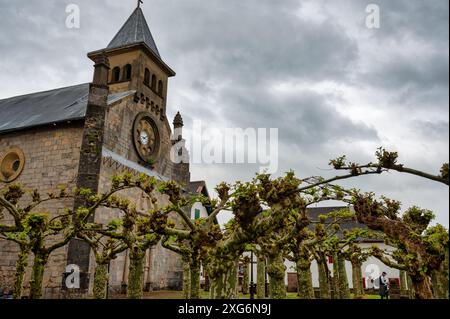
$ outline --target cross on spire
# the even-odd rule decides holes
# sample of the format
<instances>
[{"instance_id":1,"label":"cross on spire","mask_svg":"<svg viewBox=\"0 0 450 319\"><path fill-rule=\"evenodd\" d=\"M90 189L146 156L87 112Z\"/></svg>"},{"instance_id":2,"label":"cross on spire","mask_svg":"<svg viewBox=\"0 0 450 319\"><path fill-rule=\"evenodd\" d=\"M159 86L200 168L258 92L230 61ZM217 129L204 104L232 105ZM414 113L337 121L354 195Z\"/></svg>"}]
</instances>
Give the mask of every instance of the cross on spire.
<instances>
[{"instance_id":1,"label":"cross on spire","mask_svg":"<svg viewBox=\"0 0 450 319\"><path fill-rule=\"evenodd\" d=\"M142 3L143 5L143 1L141 0L137 0L137 7L139 8Z\"/></svg>"}]
</instances>

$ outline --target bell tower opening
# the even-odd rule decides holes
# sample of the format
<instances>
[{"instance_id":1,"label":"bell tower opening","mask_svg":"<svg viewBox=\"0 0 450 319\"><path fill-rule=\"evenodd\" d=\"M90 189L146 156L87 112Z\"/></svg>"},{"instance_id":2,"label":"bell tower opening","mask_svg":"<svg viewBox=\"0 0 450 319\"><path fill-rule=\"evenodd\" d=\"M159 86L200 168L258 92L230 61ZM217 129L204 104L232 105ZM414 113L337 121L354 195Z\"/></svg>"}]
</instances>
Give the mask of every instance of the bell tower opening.
<instances>
[{"instance_id":1,"label":"bell tower opening","mask_svg":"<svg viewBox=\"0 0 450 319\"><path fill-rule=\"evenodd\" d=\"M105 49L92 52L87 55L92 59L95 55L104 54L108 57L111 67L108 86L109 84L110 93L117 93L130 91L134 90L148 97L152 104L160 106L162 110L166 110L167 90L169 78L177 75L162 59L141 7L142 2L138 0L138 5L122 27L114 37Z\"/></svg>"}]
</instances>

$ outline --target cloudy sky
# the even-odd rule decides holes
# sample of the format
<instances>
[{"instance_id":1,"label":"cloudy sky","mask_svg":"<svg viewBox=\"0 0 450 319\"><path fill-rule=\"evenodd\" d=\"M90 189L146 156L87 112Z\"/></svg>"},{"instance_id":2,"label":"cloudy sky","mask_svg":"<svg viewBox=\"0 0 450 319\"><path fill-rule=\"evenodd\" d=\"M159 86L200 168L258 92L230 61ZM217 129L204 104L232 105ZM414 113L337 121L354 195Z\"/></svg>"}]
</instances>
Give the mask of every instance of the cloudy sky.
<instances>
[{"instance_id":1,"label":"cloudy sky","mask_svg":"<svg viewBox=\"0 0 450 319\"><path fill-rule=\"evenodd\" d=\"M400 152L402 163L435 174L449 157L449 72L449 4L448 0L197 0L145 0L143 9L163 59L178 73L170 82L168 108L170 118L180 109L184 117L188 135L194 119L200 119L208 127L279 128L279 175L292 168L301 177L313 175L330 176L335 173L327 168L329 159L346 153L354 161L369 162L380 145ZM136 6L135 0L46 0L0 1L0 98L88 82L92 77L92 64L86 57L86 53L106 46ZM392 173L382 176L360 178L343 184L401 200L405 209L413 204L436 211L439 222L449 226L448 187L411 176ZM219 181L250 180L259 167L252 165L192 165L192 180L206 179L211 190ZM81 15L81 29L69 29L65 27L66 7L70 4L78 4ZM381 10L380 29L366 28L366 6L375 2Z\"/></svg>"}]
</instances>

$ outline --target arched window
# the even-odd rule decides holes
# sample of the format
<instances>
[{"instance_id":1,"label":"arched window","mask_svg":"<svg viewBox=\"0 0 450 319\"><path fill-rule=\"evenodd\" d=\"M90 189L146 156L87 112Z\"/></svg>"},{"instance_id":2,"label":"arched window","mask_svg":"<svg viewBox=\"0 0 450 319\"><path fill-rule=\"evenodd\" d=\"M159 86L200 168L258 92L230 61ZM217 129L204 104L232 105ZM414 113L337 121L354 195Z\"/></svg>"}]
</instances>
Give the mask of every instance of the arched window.
<instances>
[{"instance_id":1,"label":"arched window","mask_svg":"<svg viewBox=\"0 0 450 319\"><path fill-rule=\"evenodd\" d=\"M129 81L131 79L132 73L132 66L129 64L127 64L124 68L124 79L125 81Z\"/></svg>"},{"instance_id":2,"label":"arched window","mask_svg":"<svg viewBox=\"0 0 450 319\"><path fill-rule=\"evenodd\" d=\"M158 84L158 94L161 96L163 96L163 82L160 80Z\"/></svg>"},{"instance_id":3,"label":"arched window","mask_svg":"<svg viewBox=\"0 0 450 319\"><path fill-rule=\"evenodd\" d=\"M155 75L152 75L151 88L155 91L156 91L157 79Z\"/></svg>"},{"instance_id":4,"label":"arched window","mask_svg":"<svg viewBox=\"0 0 450 319\"><path fill-rule=\"evenodd\" d=\"M110 82L119 82L120 80L120 69L119 67L115 67L114 69L113 67L112 74L112 81Z\"/></svg>"},{"instance_id":5,"label":"arched window","mask_svg":"<svg viewBox=\"0 0 450 319\"><path fill-rule=\"evenodd\" d=\"M144 84L148 86L150 85L150 72L148 68L146 68L145 71L144 80Z\"/></svg>"}]
</instances>

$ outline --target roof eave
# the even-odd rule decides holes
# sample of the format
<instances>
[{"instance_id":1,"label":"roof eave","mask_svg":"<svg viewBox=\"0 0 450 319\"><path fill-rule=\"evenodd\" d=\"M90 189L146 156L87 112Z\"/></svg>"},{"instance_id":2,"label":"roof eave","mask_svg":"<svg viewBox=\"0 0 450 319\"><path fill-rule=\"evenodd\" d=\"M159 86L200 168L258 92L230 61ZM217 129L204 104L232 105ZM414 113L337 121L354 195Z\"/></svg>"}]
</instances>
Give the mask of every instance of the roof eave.
<instances>
[{"instance_id":1,"label":"roof eave","mask_svg":"<svg viewBox=\"0 0 450 319\"><path fill-rule=\"evenodd\" d=\"M94 51L87 54L90 59L92 59L99 55L103 54L112 55L121 53L124 51L130 51L137 48L143 48L146 53L167 73L169 77L174 77L177 73L172 69L144 42L137 42L139 43L134 43L115 48L109 48Z\"/></svg>"},{"instance_id":2,"label":"roof eave","mask_svg":"<svg viewBox=\"0 0 450 319\"><path fill-rule=\"evenodd\" d=\"M81 116L83 117L76 117L48 123L37 124L26 126L8 129L4 130L0 130L0 135L13 133L20 132L28 130L46 127L52 127L57 126L61 124L72 123L83 121L85 120L85 116Z\"/></svg>"}]
</instances>

